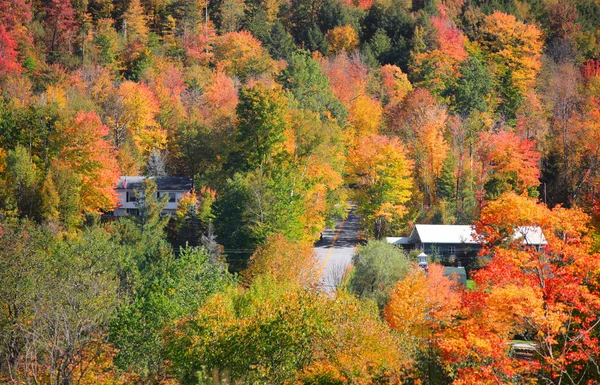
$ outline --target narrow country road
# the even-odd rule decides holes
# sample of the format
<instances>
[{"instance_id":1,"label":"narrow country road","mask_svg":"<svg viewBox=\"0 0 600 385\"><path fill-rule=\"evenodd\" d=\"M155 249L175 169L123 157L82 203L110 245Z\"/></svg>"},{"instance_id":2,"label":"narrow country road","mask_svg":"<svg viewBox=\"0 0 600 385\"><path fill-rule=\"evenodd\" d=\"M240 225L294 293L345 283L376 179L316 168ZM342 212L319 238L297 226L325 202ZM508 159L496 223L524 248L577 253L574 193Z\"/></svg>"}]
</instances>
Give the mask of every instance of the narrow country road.
<instances>
[{"instance_id":1,"label":"narrow country road","mask_svg":"<svg viewBox=\"0 0 600 385\"><path fill-rule=\"evenodd\" d=\"M316 243L314 249L317 255L319 261L323 267L323 273L321 279L321 286L327 291L331 291L336 288L346 268L351 262L354 250L358 243L360 221L353 208L348 215L348 219L338 221L336 225L335 231L331 229L326 229L323 233L322 239Z\"/></svg>"}]
</instances>

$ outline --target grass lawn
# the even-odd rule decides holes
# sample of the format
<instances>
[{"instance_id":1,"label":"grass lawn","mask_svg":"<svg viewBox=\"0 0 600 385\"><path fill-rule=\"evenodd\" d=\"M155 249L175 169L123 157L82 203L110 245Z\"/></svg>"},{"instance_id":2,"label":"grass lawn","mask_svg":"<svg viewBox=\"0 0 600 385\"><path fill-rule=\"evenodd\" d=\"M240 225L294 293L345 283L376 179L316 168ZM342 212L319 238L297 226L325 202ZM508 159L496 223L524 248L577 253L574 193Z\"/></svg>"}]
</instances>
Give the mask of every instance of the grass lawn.
<instances>
[{"instance_id":1,"label":"grass lawn","mask_svg":"<svg viewBox=\"0 0 600 385\"><path fill-rule=\"evenodd\" d=\"M475 290L476 288L476 283L472 280L467 280L466 282L466 286L467 290Z\"/></svg>"}]
</instances>

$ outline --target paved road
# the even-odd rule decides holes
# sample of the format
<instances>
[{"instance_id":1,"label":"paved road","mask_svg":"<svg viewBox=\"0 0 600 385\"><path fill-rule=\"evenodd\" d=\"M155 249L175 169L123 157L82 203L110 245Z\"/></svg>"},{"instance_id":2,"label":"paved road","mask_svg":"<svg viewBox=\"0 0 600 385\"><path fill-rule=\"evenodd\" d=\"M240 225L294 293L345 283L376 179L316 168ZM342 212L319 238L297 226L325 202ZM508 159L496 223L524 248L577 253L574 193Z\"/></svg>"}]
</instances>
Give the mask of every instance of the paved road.
<instances>
[{"instance_id":1,"label":"paved road","mask_svg":"<svg viewBox=\"0 0 600 385\"><path fill-rule=\"evenodd\" d=\"M323 239L315 244L314 248L318 259L323 266L323 274L321 280L322 287L329 291L334 290L342 276L344 271L351 261L354 250L358 243L359 229L359 218L352 209L345 221L338 221L335 230L327 229L323 232Z\"/></svg>"}]
</instances>

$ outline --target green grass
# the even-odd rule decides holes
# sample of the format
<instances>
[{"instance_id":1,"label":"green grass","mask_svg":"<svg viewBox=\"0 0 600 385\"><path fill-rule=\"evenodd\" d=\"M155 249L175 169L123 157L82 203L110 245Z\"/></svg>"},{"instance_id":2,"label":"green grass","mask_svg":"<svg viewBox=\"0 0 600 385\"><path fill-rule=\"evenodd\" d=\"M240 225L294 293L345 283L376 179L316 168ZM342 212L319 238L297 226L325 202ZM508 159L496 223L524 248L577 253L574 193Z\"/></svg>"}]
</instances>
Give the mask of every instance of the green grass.
<instances>
[{"instance_id":1,"label":"green grass","mask_svg":"<svg viewBox=\"0 0 600 385\"><path fill-rule=\"evenodd\" d=\"M476 288L476 283L472 280L467 280L466 282L466 286L467 290L475 290Z\"/></svg>"}]
</instances>

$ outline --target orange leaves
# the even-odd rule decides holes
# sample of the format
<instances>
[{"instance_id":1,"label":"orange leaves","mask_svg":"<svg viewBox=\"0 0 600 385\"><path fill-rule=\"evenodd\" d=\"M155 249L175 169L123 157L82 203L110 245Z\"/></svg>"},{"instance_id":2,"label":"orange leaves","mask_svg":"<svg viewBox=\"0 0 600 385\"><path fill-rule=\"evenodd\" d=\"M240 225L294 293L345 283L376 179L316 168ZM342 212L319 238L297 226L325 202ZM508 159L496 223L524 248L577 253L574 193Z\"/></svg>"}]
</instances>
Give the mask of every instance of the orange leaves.
<instances>
[{"instance_id":1,"label":"orange leaves","mask_svg":"<svg viewBox=\"0 0 600 385\"><path fill-rule=\"evenodd\" d=\"M460 294L456 283L443 275L443 266L435 264L431 264L427 273L416 267L403 280L398 282L392 291L389 303L385 309L385 317L391 327L411 338L426 339L431 337L432 333L452 324L460 306Z\"/></svg>"},{"instance_id":2,"label":"orange leaves","mask_svg":"<svg viewBox=\"0 0 600 385\"><path fill-rule=\"evenodd\" d=\"M336 54L346 51L344 52L350 53L358 47L359 42L358 35L354 29L351 25L346 25L344 26L339 26L332 29L327 33L326 37L329 43L329 49L332 54Z\"/></svg>"},{"instance_id":3,"label":"orange leaves","mask_svg":"<svg viewBox=\"0 0 600 385\"><path fill-rule=\"evenodd\" d=\"M422 89L417 89L408 96L403 107L389 110L388 115L388 124L389 130L398 135L406 143L415 166L414 174L421 189L426 195L428 202L425 203L429 205L434 201L435 182L440 173L449 148L444 138L443 134L448 116L446 109L435 100L429 91Z\"/></svg>"},{"instance_id":4,"label":"orange leaves","mask_svg":"<svg viewBox=\"0 0 600 385\"><path fill-rule=\"evenodd\" d=\"M59 155L55 162L66 165L83 179L80 193L83 210L94 212L112 210L116 205L117 199L114 187L119 176L118 169L112 146L105 138L108 134L108 128L102 124L99 117L94 113L87 113L79 112L71 122L57 126L54 139L55 143L60 148Z\"/></svg>"},{"instance_id":5,"label":"orange leaves","mask_svg":"<svg viewBox=\"0 0 600 385\"><path fill-rule=\"evenodd\" d=\"M350 107L355 98L366 93L367 77L368 73L367 69L360 61L359 57L354 56L351 60L346 53L342 53L328 60L322 59L321 64L323 71L328 77L330 81L331 88L334 94L346 107Z\"/></svg>"},{"instance_id":6,"label":"orange leaves","mask_svg":"<svg viewBox=\"0 0 600 385\"><path fill-rule=\"evenodd\" d=\"M515 186L517 191L524 192L539 185L539 181L540 173L539 166L541 154L535 150L535 141L526 139L521 139L514 133L510 131L501 131L495 134L489 133L480 133L480 139L482 142L482 146L479 151L481 160L485 164L484 169L491 166L495 173L502 174L515 180Z\"/></svg>"},{"instance_id":7,"label":"orange leaves","mask_svg":"<svg viewBox=\"0 0 600 385\"><path fill-rule=\"evenodd\" d=\"M438 5L438 9L441 15L431 17L431 22L437 33L437 37L438 49L442 54L451 63L457 63L467 59L467 53L465 49L465 43L467 39L460 30L455 26L453 24L447 13L446 7L442 5Z\"/></svg>"},{"instance_id":8,"label":"orange leaves","mask_svg":"<svg viewBox=\"0 0 600 385\"><path fill-rule=\"evenodd\" d=\"M407 75L398 67L394 65L386 64L380 68L382 77L382 81L385 93L388 99L388 104L394 105L404 100L408 93L413 89Z\"/></svg>"},{"instance_id":9,"label":"orange leaves","mask_svg":"<svg viewBox=\"0 0 600 385\"><path fill-rule=\"evenodd\" d=\"M234 114L238 102L238 98L235 86L233 80L225 75L223 72L217 72L213 74L204 94L207 101L213 108L214 112L219 112L224 115L230 116Z\"/></svg>"},{"instance_id":10,"label":"orange leaves","mask_svg":"<svg viewBox=\"0 0 600 385\"><path fill-rule=\"evenodd\" d=\"M600 354L597 337L588 335L588 331L594 327L600 307L600 298L594 286L588 286L600 276L600 263L596 254L592 253L590 239L586 236L589 217L578 209L555 208L551 210L531 199L508 192L489 204L483 211L476 227L478 233L482 235L485 246L483 254L493 255L489 264L474 276L481 291L471 304L472 315L486 318L479 321L478 329L487 331L490 340L508 341L515 334L528 334L533 340L541 371L552 377L559 378L567 372L570 378L586 378L586 364ZM513 238L514 231L522 232L523 226L540 226L549 244L539 250L523 242L523 238ZM502 371L517 363L506 363L507 357L494 357L495 365L503 364ZM493 329L484 325L490 320L496 325ZM526 237L536 236L532 230Z\"/></svg>"}]
</instances>

